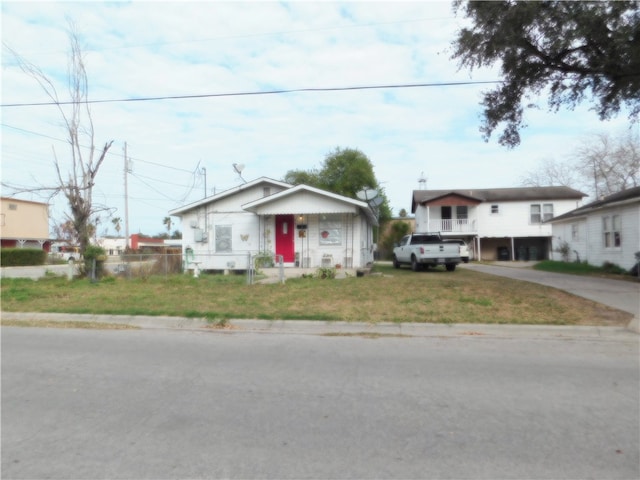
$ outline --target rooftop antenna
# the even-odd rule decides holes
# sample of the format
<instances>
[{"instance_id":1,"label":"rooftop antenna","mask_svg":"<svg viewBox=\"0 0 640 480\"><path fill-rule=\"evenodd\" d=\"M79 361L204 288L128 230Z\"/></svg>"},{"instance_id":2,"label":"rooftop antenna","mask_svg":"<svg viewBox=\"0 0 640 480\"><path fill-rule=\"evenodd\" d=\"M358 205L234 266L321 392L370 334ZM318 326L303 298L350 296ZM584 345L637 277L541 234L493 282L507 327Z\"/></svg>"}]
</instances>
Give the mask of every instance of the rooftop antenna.
<instances>
[{"instance_id":1,"label":"rooftop antenna","mask_svg":"<svg viewBox=\"0 0 640 480\"><path fill-rule=\"evenodd\" d=\"M239 176L241 180L245 183L247 183L245 179L242 176L242 172L244 169L244 164L240 164L234 163L232 164L235 171Z\"/></svg>"},{"instance_id":2,"label":"rooftop antenna","mask_svg":"<svg viewBox=\"0 0 640 480\"><path fill-rule=\"evenodd\" d=\"M427 177L425 177L424 172L425 171L421 172L420 178L418 180L420 190L426 190L427 182Z\"/></svg>"}]
</instances>

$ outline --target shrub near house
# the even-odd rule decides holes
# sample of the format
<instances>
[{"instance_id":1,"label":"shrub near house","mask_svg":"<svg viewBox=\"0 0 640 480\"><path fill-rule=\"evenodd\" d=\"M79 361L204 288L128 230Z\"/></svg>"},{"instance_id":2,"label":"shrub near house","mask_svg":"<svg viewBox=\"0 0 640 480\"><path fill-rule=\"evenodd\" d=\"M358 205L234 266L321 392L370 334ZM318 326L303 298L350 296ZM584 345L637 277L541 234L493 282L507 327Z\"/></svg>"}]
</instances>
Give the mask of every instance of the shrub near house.
<instances>
[{"instance_id":1,"label":"shrub near house","mask_svg":"<svg viewBox=\"0 0 640 480\"><path fill-rule=\"evenodd\" d=\"M0 255L0 266L4 267L11 266L24 266L43 265L46 260L47 252L41 249L21 248L2 248Z\"/></svg>"}]
</instances>

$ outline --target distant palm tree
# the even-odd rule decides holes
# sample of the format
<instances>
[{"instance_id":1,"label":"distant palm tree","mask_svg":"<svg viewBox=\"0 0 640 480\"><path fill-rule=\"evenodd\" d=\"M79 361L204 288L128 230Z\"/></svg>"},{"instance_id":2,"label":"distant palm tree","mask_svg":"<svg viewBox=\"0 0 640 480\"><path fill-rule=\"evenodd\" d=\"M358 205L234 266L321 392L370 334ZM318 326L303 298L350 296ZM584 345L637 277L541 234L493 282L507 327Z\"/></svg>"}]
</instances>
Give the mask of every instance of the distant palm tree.
<instances>
[{"instance_id":1,"label":"distant palm tree","mask_svg":"<svg viewBox=\"0 0 640 480\"><path fill-rule=\"evenodd\" d=\"M167 232L170 233L172 225L172 221L170 217L164 217L163 221L163 225L165 225L167 229Z\"/></svg>"},{"instance_id":2,"label":"distant palm tree","mask_svg":"<svg viewBox=\"0 0 640 480\"><path fill-rule=\"evenodd\" d=\"M121 224L122 220L120 217L116 217L111 220L118 235L121 229Z\"/></svg>"}]
</instances>

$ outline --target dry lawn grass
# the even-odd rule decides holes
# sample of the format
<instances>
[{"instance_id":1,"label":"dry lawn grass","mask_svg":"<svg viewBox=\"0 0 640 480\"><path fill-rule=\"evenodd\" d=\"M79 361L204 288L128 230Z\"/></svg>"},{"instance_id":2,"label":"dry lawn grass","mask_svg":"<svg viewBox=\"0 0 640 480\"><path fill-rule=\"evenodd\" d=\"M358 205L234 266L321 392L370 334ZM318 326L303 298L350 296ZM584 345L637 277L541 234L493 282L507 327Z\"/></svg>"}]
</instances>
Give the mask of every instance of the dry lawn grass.
<instances>
[{"instance_id":1,"label":"dry lawn grass","mask_svg":"<svg viewBox=\"0 0 640 480\"><path fill-rule=\"evenodd\" d=\"M268 284L246 285L244 276L204 275L197 279L183 275L151 277L131 280L113 278L93 284L85 280L70 282L62 278L46 278L38 281L2 279L2 310L8 311L143 315L165 315L207 318L216 322L236 318L331 320L377 322L492 323L515 324L624 325L631 319L631 315L549 287L492 276L466 269L449 272L442 270L415 272L382 266L375 268L381 275L331 280L312 278L288 279L285 284Z\"/></svg>"}]
</instances>

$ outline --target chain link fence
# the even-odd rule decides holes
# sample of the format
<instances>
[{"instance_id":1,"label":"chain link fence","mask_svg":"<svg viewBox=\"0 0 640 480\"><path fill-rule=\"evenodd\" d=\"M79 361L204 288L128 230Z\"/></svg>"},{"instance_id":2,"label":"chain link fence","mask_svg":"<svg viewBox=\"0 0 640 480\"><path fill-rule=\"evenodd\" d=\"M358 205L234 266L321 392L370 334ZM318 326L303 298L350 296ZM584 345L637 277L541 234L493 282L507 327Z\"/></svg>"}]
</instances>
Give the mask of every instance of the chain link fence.
<instances>
[{"instance_id":1,"label":"chain link fence","mask_svg":"<svg viewBox=\"0 0 640 480\"><path fill-rule=\"evenodd\" d=\"M123 254L118 257L108 257L104 263L103 268L109 274L127 279L140 278L147 278L151 276L168 276L182 274L198 277L204 273L229 274L237 274L246 275L248 285L254 283L257 271L264 267L276 267L279 272L279 277L283 280L284 276L282 256L275 255L266 263L265 255L247 252L243 254L207 254L189 253L185 255L178 253L137 253Z\"/></svg>"}]
</instances>

